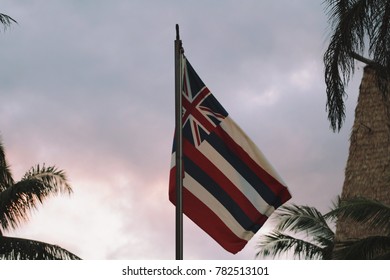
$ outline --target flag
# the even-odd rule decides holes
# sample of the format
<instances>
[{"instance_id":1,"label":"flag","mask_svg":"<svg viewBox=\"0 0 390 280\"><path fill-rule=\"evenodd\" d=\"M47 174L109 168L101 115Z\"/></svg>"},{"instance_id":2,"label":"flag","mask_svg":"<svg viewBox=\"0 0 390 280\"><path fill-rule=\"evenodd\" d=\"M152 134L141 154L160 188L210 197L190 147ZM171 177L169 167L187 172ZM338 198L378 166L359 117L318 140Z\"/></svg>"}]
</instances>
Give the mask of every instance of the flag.
<instances>
[{"instance_id":1,"label":"flag","mask_svg":"<svg viewBox=\"0 0 390 280\"><path fill-rule=\"evenodd\" d=\"M182 128L183 173L183 213L228 251L234 254L242 250L247 243L261 227L274 210L291 198L290 194L284 182L257 147L231 118L226 111L201 80L187 59L183 55ZM175 158L176 144L174 140L171 165L169 188L169 200L176 205L176 167Z\"/></svg>"}]
</instances>

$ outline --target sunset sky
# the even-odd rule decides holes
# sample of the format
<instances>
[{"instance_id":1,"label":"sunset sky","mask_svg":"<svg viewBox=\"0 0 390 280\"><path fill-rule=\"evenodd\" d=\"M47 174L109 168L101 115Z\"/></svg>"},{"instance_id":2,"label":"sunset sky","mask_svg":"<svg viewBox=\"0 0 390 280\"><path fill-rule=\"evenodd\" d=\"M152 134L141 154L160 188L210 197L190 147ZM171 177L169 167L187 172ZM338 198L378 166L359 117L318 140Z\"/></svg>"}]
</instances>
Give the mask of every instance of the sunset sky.
<instances>
[{"instance_id":1,"label":"sunset sky","mask_svg":"<svg viewBox=\"0 0 390 280\"><path fill-rule=\"evenodd\" d=\"M341 191L348 152L350 134L363 65L358 64L355 74L347 89L347 119L340 133L332 133L325 110L326 98L322 57L329 41L330 31L323 2L308 0L292 1L227 0L223 1L91 0L59 0L43 1L3 0L0 12L11 16L19 22L0 34L0 133L14 177L18 180L35 164L55 165L66 172L74 191L71 196L52 197L31 214L31 219L23 226L4 235L34 239L60 245L84 259L96 260L125 259L174 259L175 208L168 200L168 182L174 126L174 52L175 24L179 24L186 56L207 86L232 117L260 148L287 184L292 195L291 203L314 206L326 212ZM268 222L240 253L233 255L225 251L186 217L184 227L184 259L254 259L258 235L270 229Z\"/></svg>"}]
</instances>

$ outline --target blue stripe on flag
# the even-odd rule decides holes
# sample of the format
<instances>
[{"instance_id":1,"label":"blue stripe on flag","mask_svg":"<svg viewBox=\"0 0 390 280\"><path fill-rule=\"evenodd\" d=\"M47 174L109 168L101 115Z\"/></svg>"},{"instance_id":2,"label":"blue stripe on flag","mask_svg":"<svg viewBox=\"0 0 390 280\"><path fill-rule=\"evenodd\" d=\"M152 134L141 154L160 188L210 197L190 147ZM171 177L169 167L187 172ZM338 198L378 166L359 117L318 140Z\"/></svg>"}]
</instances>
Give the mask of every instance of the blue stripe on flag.
<instances>
[{"instance_id":1,"label":"blue stripe on flag","mask_svg":"<svg viewBox=\"0 0 390 280\"><path fill-rule=\"evenodd\" d=\"M223 140L217 135L213 131L206 140L216 151L230 163L237 172L241 174L241 176L247 180L247 181L259 194L268 204L273 206L275 209L282 204L279 197L276 196L272 191L248 166L239 156L235 154L233 150L229 148Z\"/></svg>"},{"instance_id":2,"label":"blue stripe on flag","mask_svg":"<svg viewBox=\"0 0 390 280\"><path fill-rule=\"evenodd\" d=\"M192 177L201 185L223 205L231 214L244 229L256 233L260 229L260 225L254 223L242 210L240 206L236 204L233 200L210 176L194 163L185 155L183 159L184 161L185 171Z\"/></svg>"}]
</instances>

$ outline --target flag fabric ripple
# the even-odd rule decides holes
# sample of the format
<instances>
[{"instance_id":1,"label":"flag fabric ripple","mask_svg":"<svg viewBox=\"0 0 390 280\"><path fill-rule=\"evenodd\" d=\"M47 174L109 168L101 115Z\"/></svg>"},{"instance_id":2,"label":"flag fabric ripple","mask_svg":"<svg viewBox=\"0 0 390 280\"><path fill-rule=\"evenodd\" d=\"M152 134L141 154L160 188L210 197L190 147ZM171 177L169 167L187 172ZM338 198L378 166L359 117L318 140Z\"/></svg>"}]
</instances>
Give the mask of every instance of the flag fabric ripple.
<instances>
[{"instance_id":1,"label":"flag fabric ripple","mask_svg":"<svg viewBox=\"0 0 390 280\"><path fill-rule=\"evenodd\" d=\"M248 242L267 220L274 210L291 198L290 194L284 182L262 153L235 122L230 117L226 111L207 88L184 56L183 61L183 86L182 95L183 117L183 168L184 172L183 185L183 212L226 250L234 254L242 250ZM176 169L175 156L176 146L174 140L171 165L169 188L169 200L176 205Z\"/></svg>"}]
</instances>

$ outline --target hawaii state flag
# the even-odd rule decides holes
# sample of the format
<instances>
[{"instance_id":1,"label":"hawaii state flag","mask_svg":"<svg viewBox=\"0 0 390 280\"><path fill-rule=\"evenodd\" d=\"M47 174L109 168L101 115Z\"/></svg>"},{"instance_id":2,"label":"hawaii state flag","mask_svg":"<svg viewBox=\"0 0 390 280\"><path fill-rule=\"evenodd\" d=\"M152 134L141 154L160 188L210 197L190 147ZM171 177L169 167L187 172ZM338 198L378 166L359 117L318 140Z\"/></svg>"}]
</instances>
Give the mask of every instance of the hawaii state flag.
<instances>
[{"instance_id":1,"label":"hawaii state flag","mask_svg":"<svg viewBox=\"0 0 390 280\"><path fill-rule=\"evenodd\" d=\"M291 198L289 191L281 178L256 146L233 120L204 84L185 57L183 61L184 66L182 98L183 114L183 168L184 172L183 185L183 212L188 217L208 234L225 249L234 254L240 251L261 227L273 212L277 208ZM173 148L169 187L169 200L176 205L175 180L176 173L175 154L175 142Z\"/></svg>"}]
</instances>

